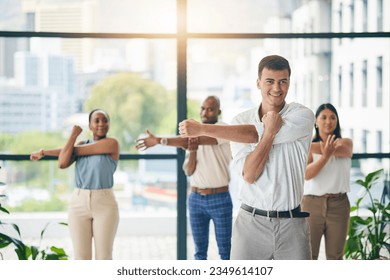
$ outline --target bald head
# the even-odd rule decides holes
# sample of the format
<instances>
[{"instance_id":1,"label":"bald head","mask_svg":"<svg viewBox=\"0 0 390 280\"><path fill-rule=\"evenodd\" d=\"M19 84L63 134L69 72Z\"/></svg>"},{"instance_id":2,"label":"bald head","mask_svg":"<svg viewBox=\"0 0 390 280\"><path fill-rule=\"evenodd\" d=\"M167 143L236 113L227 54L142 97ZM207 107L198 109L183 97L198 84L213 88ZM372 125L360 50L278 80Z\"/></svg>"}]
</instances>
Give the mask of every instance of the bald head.
<instances>
[{"instance_id":1,"label":"bald head","mask_svg":"<svg viewBox=\"0 0 390 280\"><path fill-rule=\"evenodd\" d=\"M219 110L220 108L220 101L219 97L215 96L209 96L207 97L206 97L205 101L209 100L210 101L214 102L215 104L218 108Z\"/></svg>"},{"instance_id":2,"label":"bald head","mask_svg":"<svg viewBox=\"0 0 390 280\"><path fill-rule=\"evenodd\" d=\"M208 96L203 102L201 107L200 114L202 121L202 123L214 124L218 121L218 117L221 113L220 106L220 101L218 97L216 96Z\"/></svg>"}]
</instances>

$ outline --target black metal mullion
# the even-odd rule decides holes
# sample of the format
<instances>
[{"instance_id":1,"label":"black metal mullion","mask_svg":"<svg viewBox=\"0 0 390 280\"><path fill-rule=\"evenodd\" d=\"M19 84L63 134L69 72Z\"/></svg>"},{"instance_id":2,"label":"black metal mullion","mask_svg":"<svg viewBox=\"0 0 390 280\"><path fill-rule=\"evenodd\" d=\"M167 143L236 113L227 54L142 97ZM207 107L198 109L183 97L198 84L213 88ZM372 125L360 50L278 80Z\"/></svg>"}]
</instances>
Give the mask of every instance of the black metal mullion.
<instances>
[{"instance_id":1,"label":"black metal mullion","mask_svg":"<svg viewBox=\"0 0 390 280\"><path fill-rule=\"evenodd\" d=\"M390 32L363 32L347 33L333 32L311 33L187 33L186 30L180 33L187 38L196 39L329 39L352 38L390 38ZM177 34L173 33L97 33L61 32L43 32L21 31L0 31L0 37L8 37L31 38L35 37L44 38L66 38L73 39L77 38L114 39L130 39L134 38L157 39L173 39L177 38ZM181 25L186 19L182 20L178 19L178 25ZM186 6L183 3L179 5ZM186 17L186 14L182 16Z\"/></svg>"},{"instance_id":2,"label":"black metal mullion","mask_svg":"<svg viewBox=\"0 0 390 280\"><path fill-rule=\"evenodd\" d=\"M178 123L187 117L187 41L187 0L177 0L177 123ZM185 152L181 149L177 149L177 230L177 260L187 260L187 209L186 205L187 195L187 179L182 168L185 157Z\"/></svg>"}]
</instances>

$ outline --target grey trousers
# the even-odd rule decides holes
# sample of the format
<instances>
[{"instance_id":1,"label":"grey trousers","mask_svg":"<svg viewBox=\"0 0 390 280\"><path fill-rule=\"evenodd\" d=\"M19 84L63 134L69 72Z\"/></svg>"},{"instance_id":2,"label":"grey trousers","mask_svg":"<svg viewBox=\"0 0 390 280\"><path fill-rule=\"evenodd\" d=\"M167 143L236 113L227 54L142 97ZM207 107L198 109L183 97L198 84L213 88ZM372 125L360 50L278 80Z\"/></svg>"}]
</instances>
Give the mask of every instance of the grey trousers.
<instances>
[{"instance_id":1,"label":"grey trousers","mask_svg":"<svg viewBox=\"0 0 390 280\"><path fill-rule=\"evenodd\" d=\"M269 260L273 259L278 260L311 260L311 252L309 228L307 218L269 218L253 214L241 209L240 209L234 225L232 237L232 243L231 260Z\"/></svg>"}]
</instances>

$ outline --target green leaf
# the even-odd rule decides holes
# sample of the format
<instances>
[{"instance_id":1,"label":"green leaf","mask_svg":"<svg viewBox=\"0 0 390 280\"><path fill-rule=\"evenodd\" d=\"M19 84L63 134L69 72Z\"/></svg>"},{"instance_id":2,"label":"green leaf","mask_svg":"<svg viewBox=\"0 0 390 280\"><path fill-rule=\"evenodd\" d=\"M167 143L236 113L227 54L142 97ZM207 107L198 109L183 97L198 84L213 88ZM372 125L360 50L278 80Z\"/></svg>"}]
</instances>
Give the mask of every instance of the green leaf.
<instances>
[{"instance_id":1,"label":"green leaf","mask_svg":"<svg viewBox=\"0 0 390 280\"><path fill-rule=\"evenodd\" d=\"M360 179L355 181L357 182L356 183L366 188L366 182Z\"/></svg>"},{"instance_id":2,"label":"green leaf","mask_svg":"<svg viewBox=\"0 0 390 280\"><path fill-rule=\"evenodd\" d=\"M366 192L362 197L358 198L356 204L356 208L358 211L361 202L366 194Z\"/></svg>"},{"instance_id":3,"label":"green leaf","mask_svg":"<svg viewBox=\"0 0 390 280\"><path fill-rule=\"evenodd\" d=\"M66 254L63 248L59 248L54 246L51 246L50 249L51 251L59 255L66 255Z\"/></svg>"},{"instance_id":4,"label":"green leaf","mask_svg":"<svg viewBox=\"0 0 390 280\"><path fill-rule=\"evenodd\" d=\"M18 248L19 248L23 250L25 246L23 242L22 241L15 238L9 236L2 233L0 233L0 240L5 240L13 244Z\"/></svg>"},{"instance_id":5,"label":"green leaf","mask_svg":"<svg viewBox=\"0 0 390 280\"><path fill-rule=\"evenodd\" d=\"M47 223L41 232L40 237L42 241L42 239L44 234L50 223Z\"/></svg>"},{"instance_id":6,"label":"green leaf","mask_svg":"<svg viewBox=\"0 0 390 280\"><path fill-rule=\"evenodd\" d=\"M36 260L38 255L39 255L39 248L35 246L31 246L31 255L33 260Z\"/></svg>"},{"instance_id":7,"label":"green leaf","mask_svg":"<svg viewBox=\"0 0 390 280\"><path fill-rule=\"evenodd\" d=\"M384 173L384 169L380 169L378 170L368 174L365 179L365 183L368 188L370 188L374 182L375 182L382 177Z\"/></svg>"},{"instance_id":8,"label":"green leaf","mask_svg":"<svg viewBox=\"0 0 390 280\"><path fill-rule=\"evenodd\" d=\"M355 206L351 206L350 211L351 212L353 212L357 210L358 208Z\"/></svg>"},{"instance_id":9,"label":"green leaf","mask_svg":"<svg viewBox=\"0 0 390 280\"><path fill-rule=\"evenodd\" d=\"M11 223L8 225L11 225L17 232L19 236L20 238L21 236L20 230L19 227L15 224Z\"/></svg>"},{"instance_id":10,"label":"green leaf","mask_svg":"<svg viewBox=\"0 0 390 280\"><path fill-rule=\"evenodd\" d=\"M8 214L10 214L8 210L2 207L0 203L0 211L4 212Z\"/></svg>"},{"instance_id":11,"label":"green leaf","mask_svg":"<svg viewBox=\"0 0 390 280\"><path fill-rule=\"evenodd\" d=\"M17 253L19 260L28 260L31 254L31 249L27 246L23 244L23 246L21 247L16 248L15 251Z\"/></svg>"},{"instance_id":12,"label":"green leaf","mask_svg":"<svg viewBox=\"0 0 390 280\"><path fill-rule=\"evenodd\" d=\"M8 240L6 240L0 237L0 249L3 248L7 247L8 245L12 244L12 242Z\"/></svg>"}]
</instances>

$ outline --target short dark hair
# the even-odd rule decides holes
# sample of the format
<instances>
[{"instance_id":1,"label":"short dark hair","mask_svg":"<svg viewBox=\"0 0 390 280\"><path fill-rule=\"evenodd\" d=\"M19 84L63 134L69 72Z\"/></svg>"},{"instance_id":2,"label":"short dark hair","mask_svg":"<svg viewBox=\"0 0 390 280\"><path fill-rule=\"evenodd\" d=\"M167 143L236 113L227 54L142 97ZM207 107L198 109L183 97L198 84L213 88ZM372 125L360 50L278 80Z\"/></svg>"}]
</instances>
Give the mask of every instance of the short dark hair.
<instances>
[{"instance_id":1,"label":"short dark hair","mask_svg":"<svg viewBox=\"0 0 390 280\"><path fill-rule=\"evenodd\" d=\"M90 124L93 113L98 112L96 111L100 111L103 112L107 117L109 122L110 120L110 118L107 112L101 109L98 108L93 110L89 113L89 122Z\"/></svg>"},{"instance_id":2,"label":"short dark hair","mask_svg":"<svg viewBox=\"0 0 390 280\"><path fill-rule=\"evenodd\" d=\"M336 139L339 138L341 138L341 130L339 117L336 109L333 105L329 103L325 103L325 104L320 105L317 110L315 116L315 118L317 118L323 110L328 109L332 111L336 116L337 118L337 122L336 127L333 134L335 135ZM322 140L324 141L325 139L321 139L319 133L318 127L315 124L315 134L313 139L312 142L319 142Z\"/></svg>"},{"instance_id":3,"label":"short dark hair","mask_svg":"<svg viewBox=\"0 0 390 280\"><path fill-rule=\"evenodd\" d=\"M272 70L283 70L287 69L290 77L291 73L291 69L288 61L284 57L277 55L271 55L263 58L260 62L258 66L258 77L261 78L261 75L264 68L266 68Z\"/></svg>"}]
</instances>

